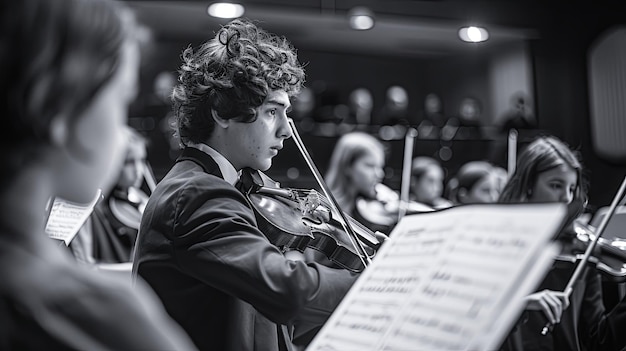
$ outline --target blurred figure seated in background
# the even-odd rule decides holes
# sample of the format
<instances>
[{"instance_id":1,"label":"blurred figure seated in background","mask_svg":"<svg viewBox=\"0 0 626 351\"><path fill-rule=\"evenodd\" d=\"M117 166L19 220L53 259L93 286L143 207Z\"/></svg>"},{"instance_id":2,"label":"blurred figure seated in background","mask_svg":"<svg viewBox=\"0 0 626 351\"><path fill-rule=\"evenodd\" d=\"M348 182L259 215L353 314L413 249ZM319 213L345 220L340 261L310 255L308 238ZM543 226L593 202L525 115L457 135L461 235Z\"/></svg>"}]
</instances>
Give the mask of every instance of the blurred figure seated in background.
<instances>
[{"instance_id":1,"label":"blurred figure seated in background","mask_svg":"<svg viewBox=\"0 0 626 351\"><path fill-rule=\"evenodd\" d=\"M451 202L443 197L444 183L444 171L440 163L433 158L425 156L419 156L414 158L412 164L410 185L411 193L411 200L425 205L435 209L440 209L452 206Z\"/></svg>"},{"instance_id":2,"label":"blurred figure seated in background","mask_svg":"<svg viewBox=\"0 0 626 351\"><path fill-rule=\"evenodd\" d=\"M75 256L79 262L91 264L100 263L128 263L128 272L130 272L132 255L143 211L148 200L148 195L142 188L145 178L151 176L146 160L147 153L146 139L136 131L128 128L128 145L124 164L113 190L108 194L96 205L92 214L87 220L69 246Z\"/></svg>"},{"instance_id":3,"label":"blurred figure seated in background","mask_svg":"<svg viewBox=\"0 0 626 351\"><path fill-rule=\"evenodd\" d=\"M382 184L386 159L385 148L381 141L375 137L364 132L357 131L343 135L338 141L333 150L325 179L329 189L344 212L372 230L379 230L386 233L395 222L394 216L385 209L385 205L391 197L392 202L397 195L393 191Z\"/></svg>"},{"instance_id":4,"label":"blurred figure seated in background","mask_svg":"<svg viewBox=\"0 0 626 351\"><path fill-rule=\"evenodd\" d=\"M403 87L398 85L394 85L387 88L385 96L385 101L383 106L378 113L379 115L377 119L379 124L384 125L408 125L412 119L409 110L409 96L407 90Z\"/></svg>"},{"instance_id":5,"label":"blurred figure seated in background","mask_svg":"<svg viewBox=\"0 0 626 351\"><path fill-rule=\"evenodd\" d=\"M383 143L375 137L364 132L357 131L346 134L339 139L333 151L325 179L328 186L343 211L373 231L378 231L388 234L395 225L398 219L400 207L400 197L397 191L393 190L383 183L386 152ZM407 207L407 212L424 212L432 210L430 207L412 202Z\"/></svg>"},{"instance_id":6,"label":"blurred figure seated in background","mask_svg":"<svg viewBox=\"0 0 626 351\"><path fill-rule=\"evenodd\" d=\"M495 203L498 199L500 192L500 178L493 165L486 161L469 161L463 165L451 179L447 182L446 197L456 205L463 204L486 203Z\"/></svg>"},{"instance_id":7,"label":"blurred figure seated in background","mask_svg":"<svg viewBox=\"0 0 626 351\"><path fill-rule=\"evenodd\" d=\"M348 122L351 123L356 124L363 127L371 125L372 117L372 111L374 103L372 94L369 89L362 87L352 90L349 96L349 109L350 117Z\"/></svg>"}]
</instances>

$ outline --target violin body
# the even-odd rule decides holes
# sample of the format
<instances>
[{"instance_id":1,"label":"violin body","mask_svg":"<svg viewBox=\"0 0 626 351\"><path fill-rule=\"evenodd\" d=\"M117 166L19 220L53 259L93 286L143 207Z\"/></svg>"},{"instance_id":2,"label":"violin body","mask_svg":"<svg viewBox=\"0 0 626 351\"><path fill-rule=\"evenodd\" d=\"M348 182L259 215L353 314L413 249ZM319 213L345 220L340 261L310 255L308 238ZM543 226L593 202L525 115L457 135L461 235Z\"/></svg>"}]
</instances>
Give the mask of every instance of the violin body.
<instances>
[{"instance_id":1,"label":"violin body","mask_svg":"<svg viewBox=\"0 0 626 351\"><path fill-rule=\"evenodd\" d=\"M320 252L331 262L340 267L355 272L361 272L365 267L361 259L353 248L349 238L338 223L311 223L311 226L314 238L308 244L307 248ZM375 256L376 250L372 247L365 245L364 248L370 260Z\"/></svg>"},{"instance_id":2,"label":"violin body","mask_svg":"<svg viewBox=\"0 0 626 351\"><path fill-rule=\"evenodd\" d=\"M291 250L296 250L302 252L306 249L310 240L314 239L311 228L312 227L305 225L302 221L290 220L285 219L296 218L300 215L295 207L286 206L278 199L271 197L258 194L248 194L249 203L254 207L258 226L272 244L284 251Z\"/></svg>"},{"instance_id":3,"label":"violin body","mask_svg":"<svg viewBox=\"0 0 626 351\"><path fill-rule=\"evenodd\" d=\"M588 260L590 264L594 265L606 280L615 283L619 283L626 282L626 251L620 248L619 241L603 239L601 236L597 241L591 255ZM573 229L574 233L561 240L563 244L562 253L554 259L561 261L575 263L582 259L589 243L594 240L594 230L590 227L577 221L574 221Z\"/></svg>"},{"instance_id":4,"label":"violin body","mask_svg":"<svg viewBox=\"0 0 626 351\"><path fill-rule=\"evenodd\" d=\"M259 227L273 245L277 246L284 252L291 250L303 252L308 249L314 250L322 254L328 261L337 266L355 272L361 272L365 267L361 258L343 227L340 219L327 204L327 200L320 194L313 190L306 190L283 188L276 182L261 172L249 169L244 169L238 186L247 198L255 213ZM374 234L355 220L349 219L358 235L368 257L373 258L380 243Z\"/></svg>"}]
</instances>

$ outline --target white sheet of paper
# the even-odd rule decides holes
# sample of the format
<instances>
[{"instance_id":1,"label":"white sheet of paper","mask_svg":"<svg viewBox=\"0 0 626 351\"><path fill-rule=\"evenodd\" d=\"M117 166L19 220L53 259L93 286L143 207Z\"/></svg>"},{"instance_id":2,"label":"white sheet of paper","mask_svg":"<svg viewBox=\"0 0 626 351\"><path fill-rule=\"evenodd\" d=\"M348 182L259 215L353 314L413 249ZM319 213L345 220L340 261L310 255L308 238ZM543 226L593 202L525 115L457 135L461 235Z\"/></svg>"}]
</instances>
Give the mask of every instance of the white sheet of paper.
<instances>
[{"instance_id":1,"label":"white sheet of paper","mask_svg":"<svg viewBox=\"0 0 626 351\"><path fill-rule=\"evenodd\" d=\"M102 192L99 189L92 201L87 204L79 204L70 202L57 197L53 201L48 219L46 224L45 231L50 238L62 240L67 246L78 232L81 227L93 211L94 207L101 197Z\"/></svg>"},{"instance_id":2,"label":"white sheet of paper","mask_svg":"<svg viewBox=\"0 0 626 351\"><path fill-rule=\"evenodd\" d=\"M523 307L522 298L533 290L544 276L559 248L550 241L564 217L566 210L563 204L475 205L458 207L436 212L418 214L404 217L391 234L387 241L307 349L308 351L335 350L340 351L359 350L481 350L497 348L517 319Z\"/></svg>"}]
</instances>

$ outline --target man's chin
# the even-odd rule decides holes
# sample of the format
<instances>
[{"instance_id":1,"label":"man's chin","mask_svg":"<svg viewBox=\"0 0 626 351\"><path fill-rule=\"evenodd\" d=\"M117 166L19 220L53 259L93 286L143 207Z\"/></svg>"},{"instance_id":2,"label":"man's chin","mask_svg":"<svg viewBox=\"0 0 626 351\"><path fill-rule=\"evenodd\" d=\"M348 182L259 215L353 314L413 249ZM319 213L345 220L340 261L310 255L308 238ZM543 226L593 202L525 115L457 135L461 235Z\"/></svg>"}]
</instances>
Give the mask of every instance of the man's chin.
<instances>
[{"instance_id":1,"label":"man's chin","mask_svg":"<svg viewBox=\"0 0 626 351\"><path fill-rule=\"evenodd\" d=\"M268 162L263 162L265 163L260 164L258 170L264 172L270 169L272 165L272 163L270 159Z\"/></svg>"}]
</instances>

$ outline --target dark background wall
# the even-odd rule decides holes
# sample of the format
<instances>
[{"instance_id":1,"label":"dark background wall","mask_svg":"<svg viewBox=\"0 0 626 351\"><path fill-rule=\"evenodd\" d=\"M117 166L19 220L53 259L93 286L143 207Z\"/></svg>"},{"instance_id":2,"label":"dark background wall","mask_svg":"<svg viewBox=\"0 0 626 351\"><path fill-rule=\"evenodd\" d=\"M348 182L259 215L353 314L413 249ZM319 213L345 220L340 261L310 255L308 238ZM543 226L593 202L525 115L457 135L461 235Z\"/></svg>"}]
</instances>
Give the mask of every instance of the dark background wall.
<instances>
[{"instance_id":1,"label":"dark background wall","mask_svg":"<svg viewBox=\"0 0 626 351\"><path fill-rule=\"evenodd\" d=\"M582 4L557 7L548 12L540 25L542 36L540 40L531 41L531 53L535 70L534 77L539 127L549 131L562 138L572 146L580 150L590 180L590 205L595 206L605 206L609 204L626 174L626 164L606 159L593 149L590 130L590 117L588 87L588 52L595 40L611 27L624 23L626 17L617 2L603 2L595 5Z\"/></svg>"}]
</instances>

